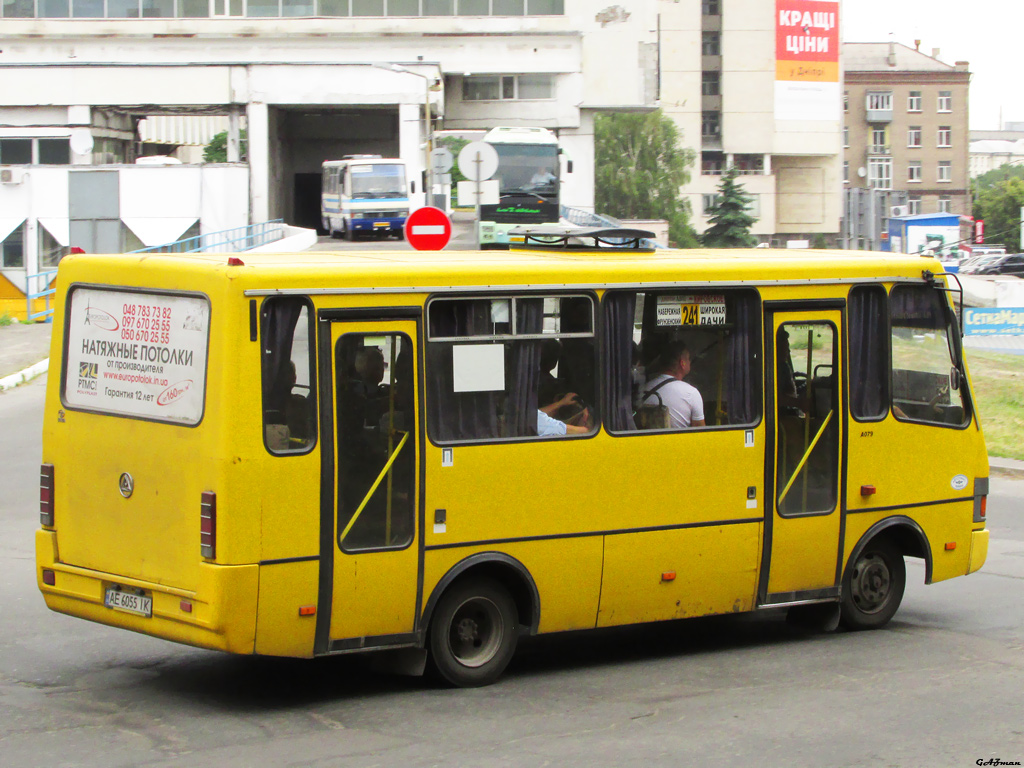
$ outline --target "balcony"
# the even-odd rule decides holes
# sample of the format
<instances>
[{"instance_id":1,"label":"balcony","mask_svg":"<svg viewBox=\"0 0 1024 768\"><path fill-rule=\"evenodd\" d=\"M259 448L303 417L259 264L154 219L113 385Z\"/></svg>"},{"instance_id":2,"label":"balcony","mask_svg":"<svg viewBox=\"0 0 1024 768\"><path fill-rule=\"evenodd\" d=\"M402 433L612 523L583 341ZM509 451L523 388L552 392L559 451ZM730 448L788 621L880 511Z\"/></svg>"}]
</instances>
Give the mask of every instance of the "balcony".
<instances>
[{"instance_id":1,"label":"balcony","mask_svg":"<svg viewBox=\"0 0 1024 768\"><path fill-rule=\"evenodd\" d=\"M868 156L891 156L891 145L887 144L872 144L868 146Z\"/></svg>"},{"instance_id":2,"label":"balcony","mask_svg":"<svg viewBox=\"0 0 1024 768\"><path fill-rule=\"evenodd\" d=\"M893 111L891 107L887 109L874 109L868 108L866 111L866 119L868 123L891 123L893 119Z\"/></svg>"}]
</instances>

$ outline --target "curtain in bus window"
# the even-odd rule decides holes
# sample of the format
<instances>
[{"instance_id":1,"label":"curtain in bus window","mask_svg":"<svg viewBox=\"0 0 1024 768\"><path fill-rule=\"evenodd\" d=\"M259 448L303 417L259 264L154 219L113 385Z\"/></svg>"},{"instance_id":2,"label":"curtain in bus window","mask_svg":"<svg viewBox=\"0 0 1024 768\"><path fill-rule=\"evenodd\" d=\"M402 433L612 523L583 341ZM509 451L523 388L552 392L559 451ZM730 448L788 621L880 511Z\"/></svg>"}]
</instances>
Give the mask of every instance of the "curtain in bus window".
<instances>
[{"instance_id":1,"label":"curtain in bus window","mask_svg":"<svg viewBox=\"0 0 1024 768\"><path fill-rule=\"evenodd\" d=\"M728 401L728 424L749 424L757 420L760 404L759 389L760 373L757 364L757 352L759 344L758 321L760 316L755 296L736 296L733 301L733 330L727 341L726 379L725 385Z\"/></svg>"},{"instance_id":2,"label":"curtain in bus window","mask_svg":"<svg viewBox=\"0 0 1024 768\"><path fill-rule=\"evenodd\" d=\"M855 418L876 418L884 415L888 407L887 377L888 361L888 322L885 290L880 286L855 286L849 294L849 343L851 411Z\"/></svg>"},{"instance_id":3,"label":"curtain in bus window","mask_svg":"<svg viewBox=\"0 0 1024 768\"><path fill-rule=\"evenodd\" d=\"M264 317L262 341L263 345L263 396L265 414L275 410L283 415L286 402L291 392L292 383L289 367L296 323L305 305L301 300L269 299L264 304L263 313Z\"/></svg>"},{"instance_id":4,"label":"curtain in bus window","mask_svg":"<svg viewBox=\"0 0 1024 768\"><path fill-rule=\"evenodd\" d=\"M541 347L542 341L518 341L511 348L511 374L507 396L506 425L507 437L536 436ZM516 304L516 334L538 334L542 332L543 322L543 298L530 299L517 299Z\"/></svg>"},{"instance_id":5,"label":"curtain in bus window","mask_svg":"<svg viewBox=\"0 0 1024 768\"><path fill-rule=\"evenodd\" d=\"M632 431L636 428L633 416L634 385L632 373L634 350L633 334L636 299L635 293L619 293L609 295L605 302L605 333L602 340L604 355L610 370L607 379L610 409L609 418L611 430Z\"/></svg>"},{"instance_id":6,"label":"curtain in bus window","mask_svg":"<svg viewBox=\"0 0 1024 768\"><path fill-rule=\"evenodd\" d=\"M430 344L430 375L434 380L436 397L429 398L429 414L439 440L476 439L498 436L496 392L454 392L453 350L454 343L447 342ZM477 300L435 302L429 311L430 336L450 337L492 333L490 300Z\"/></svg>"}]
</instances>

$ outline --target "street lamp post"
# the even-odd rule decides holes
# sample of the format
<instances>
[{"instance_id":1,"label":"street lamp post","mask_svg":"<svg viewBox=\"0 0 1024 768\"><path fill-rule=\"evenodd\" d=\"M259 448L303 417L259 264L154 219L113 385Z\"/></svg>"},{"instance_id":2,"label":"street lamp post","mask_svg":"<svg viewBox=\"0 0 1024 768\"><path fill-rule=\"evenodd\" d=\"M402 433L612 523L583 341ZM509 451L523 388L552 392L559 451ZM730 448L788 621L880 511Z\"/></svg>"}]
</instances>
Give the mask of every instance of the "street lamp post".
<instances>
[{"instance_id":1,"label":"street lamp post","mask_svg":"<svg viewBox=\"0 0 1024 768\"><path fill-rule=\"evenodd\" d=\"M430 205L433 192L433 175L430 160L430 144L431 134L430 111L430 91L434 80L431 76L420 73L394 63L373 63L373 67L393 72L413 75L424 79L424 123L423 127L424 133L424 170L425 178L424 199L426 205Z\"/></svg>"}]
</instances>

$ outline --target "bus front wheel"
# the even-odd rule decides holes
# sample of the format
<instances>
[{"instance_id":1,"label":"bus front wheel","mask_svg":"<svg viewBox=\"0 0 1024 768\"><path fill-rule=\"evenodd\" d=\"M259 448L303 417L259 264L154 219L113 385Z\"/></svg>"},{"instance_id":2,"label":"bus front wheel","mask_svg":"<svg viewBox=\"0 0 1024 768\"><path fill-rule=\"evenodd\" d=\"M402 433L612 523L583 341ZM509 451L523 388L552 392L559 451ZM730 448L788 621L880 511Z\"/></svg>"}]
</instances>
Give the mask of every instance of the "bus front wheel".
<instances>
[{"instance_id":1,"label":"bus front wheel","mask_svg":"<svg viewBox=\"0 0 1024 768\"><path fill-rule=\"evenodd\" d=\"M496 582L489 580L472 581L468 580L453 586L441 598L430 624L429 643L432 662L437 673L450 684L461 687L474 687L487 685L495 681L504 670L513 656L517 642L518 628L516 607L507 590Z\"/></svg>"},{"instance_id":2,"label":"bus front wheel","mask_svg":"<svg viewBox=\"0 0 1024 768\"><path fill-rule=\"evenodd\" d=\"M848 629L855 630L878 628L889 622L899 608L904 592L906 580L906 570L903 556L893 543L885 539L875 539L867 544L856 558L848 564L842 586L841 611L841 624Z\"/></svg>"}]
</instances>

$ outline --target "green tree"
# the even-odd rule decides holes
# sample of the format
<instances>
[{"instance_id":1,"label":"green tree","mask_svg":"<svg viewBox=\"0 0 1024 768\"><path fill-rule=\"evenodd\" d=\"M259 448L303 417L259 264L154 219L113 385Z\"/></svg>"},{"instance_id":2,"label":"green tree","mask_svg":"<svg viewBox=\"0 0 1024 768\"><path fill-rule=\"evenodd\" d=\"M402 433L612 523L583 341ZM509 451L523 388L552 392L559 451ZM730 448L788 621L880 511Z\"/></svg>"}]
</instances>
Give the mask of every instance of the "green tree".
<instances>
[{"instance_id":1,"label":"green tree","mask_svg":"<svg viewBox=\"0 0 1024 768\"><path fill-rule=\"evenodd\" d=\"M598 211L619 219L664 219L669 223L669 242L679 247L695 247L698 243L689 222L689 206L680 194L680 188L690 180L689 167L694 163L695 151L681 146L681 135L673 120L659 110L651 113L602 113L595 118L595 203Z\"/></svg>"},{"instance_id":2,"label":"green tree","mask_svg":"<svg viewBox=\"0 0 1024 768\"><path fill-rule=\"evenodd\" d=\"M446 148L452 153L454 160L450 173L452 178L452 184L453 190L459 181L463 181L467 180L458 168L458 157L460 152L470 141L464 138L449 135L439 138L436 142L437 146Z\"/></svg>"},{"instance_id":3,"label":"green tree","mask_svg":"<svg viewBox=\"0 0 1024 768\"><path fill-rule=\"evenodd\" d=\"M227 145L228 131L222 131L216 134L204 148L203 157L204 162L213 163L220 163L227 162ZM240 159L245 159L247 155L247 143L246 132L244 129L240 131Z\"/></svg>"},{"instance_id":4,"label":"green tree","mask_svg":"<svg viewBox=\"0 0 1024 768\"><path fill-rule=\"evenodd\" d=\"M735 168L730 168L723 177L714 204L708 211L710 226L703 234L702 241L705 246L721 248L746 248L756 246L757 240L750 232L750 228L757 220L746 211L752 199L745 195L743 187L736 182L737 173Z\"/></svg>"},{"instance_id":5,"label":"green tree","mask_svg":"<svg viewBox=\"0 0 1024 768\"><path fill-rule=\"evenodd\" d=\"M974 218L985 220L985 238L988 242L1005 244L1010 251L1017 251L1021 235L1020 228L1021 208L1024 204L1024 179L1019 176L1011 176L984 188L975 187L974 208Z\"/></svg>"}]
</instances>

